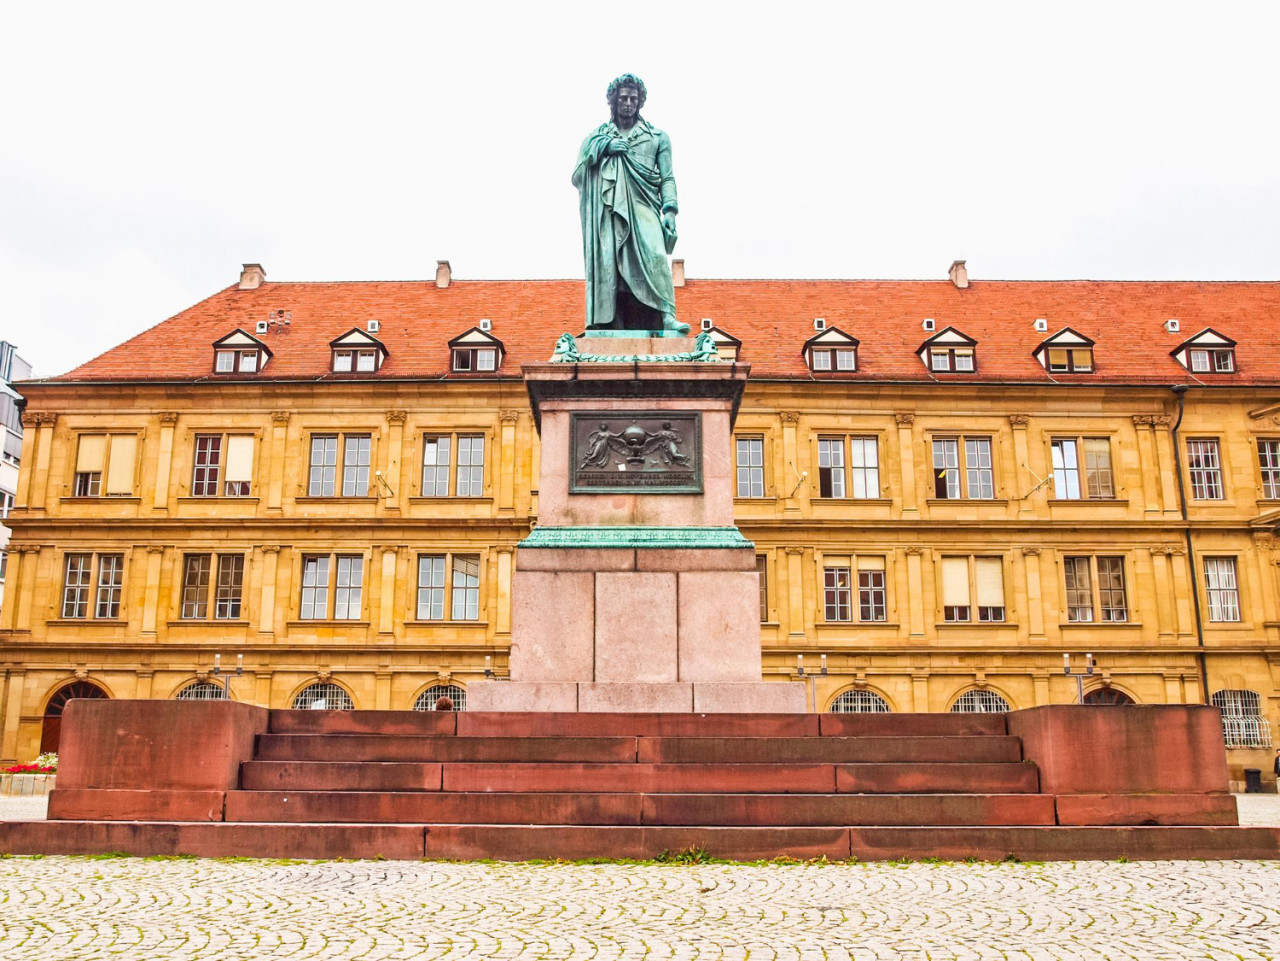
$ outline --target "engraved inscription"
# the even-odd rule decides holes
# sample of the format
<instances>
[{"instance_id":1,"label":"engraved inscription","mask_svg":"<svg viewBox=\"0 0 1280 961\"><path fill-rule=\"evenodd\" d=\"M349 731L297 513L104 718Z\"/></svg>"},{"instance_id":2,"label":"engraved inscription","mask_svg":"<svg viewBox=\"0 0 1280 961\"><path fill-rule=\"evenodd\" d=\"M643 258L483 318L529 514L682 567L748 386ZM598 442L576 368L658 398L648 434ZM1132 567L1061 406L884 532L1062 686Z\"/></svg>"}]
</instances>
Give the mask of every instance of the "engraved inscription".
<instances>
[{"instance_id":1,"label":"engraved inscription","mask_svg":"<svg viewBox=\"0 0 1280 961\"><path fill-rule=\"evenodd\" d=\"M647 493L698 493L702 491L701 448L701 414L694 412L574 412L571 416L570 468L572 493L633 491Z\"/></svg>"}]
</instances>

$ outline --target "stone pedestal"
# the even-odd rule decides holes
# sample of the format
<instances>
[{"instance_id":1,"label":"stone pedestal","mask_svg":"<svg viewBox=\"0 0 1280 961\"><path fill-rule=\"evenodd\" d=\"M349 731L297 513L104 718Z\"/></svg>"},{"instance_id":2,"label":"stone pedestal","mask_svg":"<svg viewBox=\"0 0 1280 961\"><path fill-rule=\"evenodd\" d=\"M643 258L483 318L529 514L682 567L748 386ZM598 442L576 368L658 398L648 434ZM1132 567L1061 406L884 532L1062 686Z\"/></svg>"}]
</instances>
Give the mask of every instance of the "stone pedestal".
<instances>
[{"instance_id":1,"label":"stone pedestal","mask_svg":"<svg viewBox=\"0 0 1280 961\"><path fill-rule=\"evenodd\" d=\"M744 365L655 359L693 350L692 338L581 338L579 349L600 359L525 366L524 372L542 442L538 527L518 549L514 574L510 680L472 683L467 694L472 710L536 711L791 712L806 709L802 685L762 681L759 624L759 584L753 547L733 525L732 425L748 371ZM604 425L614 437L631 424L630 447L588 444L586 432ZM679 442L656 449L658 430L675 424Z\"/></svg>"}]
</instances>

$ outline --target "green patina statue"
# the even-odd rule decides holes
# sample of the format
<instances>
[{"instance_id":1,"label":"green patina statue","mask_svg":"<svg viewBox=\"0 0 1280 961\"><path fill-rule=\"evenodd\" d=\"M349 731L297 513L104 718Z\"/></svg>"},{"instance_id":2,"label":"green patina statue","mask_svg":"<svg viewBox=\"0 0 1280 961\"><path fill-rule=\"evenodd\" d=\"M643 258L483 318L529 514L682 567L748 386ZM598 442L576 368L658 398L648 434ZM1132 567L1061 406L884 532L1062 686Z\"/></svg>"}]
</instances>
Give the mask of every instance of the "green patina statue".
<instances>
[{"instance_id":1,"label":"green patina statue","mask_svg":"<svg viewBox=\"0 0 1280 961\"><path fill-rule=\"evenodd\" d=\"M579 190L587 287L587 330L664 330L687 335L689 327L676 321L673 283L667 258L676 243L676 216L678 209L669 138L639 115L648 95L644 83L633 74L623 74L610 83L606 94L613 118L599 127L582 143L572 181Z\"/></svg>"}]
</instances>

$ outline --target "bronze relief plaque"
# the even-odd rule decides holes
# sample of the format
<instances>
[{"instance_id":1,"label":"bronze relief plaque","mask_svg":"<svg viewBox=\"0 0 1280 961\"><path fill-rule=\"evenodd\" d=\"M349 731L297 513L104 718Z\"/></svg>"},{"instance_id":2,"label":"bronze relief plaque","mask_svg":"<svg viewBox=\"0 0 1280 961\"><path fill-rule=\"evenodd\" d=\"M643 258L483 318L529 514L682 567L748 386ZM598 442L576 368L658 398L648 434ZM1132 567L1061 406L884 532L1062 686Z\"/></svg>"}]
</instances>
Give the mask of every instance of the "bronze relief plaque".
<instances>
[{"instance_id":1,"label":"bronze relief plaque","mask_svg":"<svg viewBox=\"0 0 1280 961\"><path fill-rule=\"evenodd\" d=\"M701 412L573 412L570 416L570 493L701 493L703 489L701 423Z\"/></svg>"}]
</instances>

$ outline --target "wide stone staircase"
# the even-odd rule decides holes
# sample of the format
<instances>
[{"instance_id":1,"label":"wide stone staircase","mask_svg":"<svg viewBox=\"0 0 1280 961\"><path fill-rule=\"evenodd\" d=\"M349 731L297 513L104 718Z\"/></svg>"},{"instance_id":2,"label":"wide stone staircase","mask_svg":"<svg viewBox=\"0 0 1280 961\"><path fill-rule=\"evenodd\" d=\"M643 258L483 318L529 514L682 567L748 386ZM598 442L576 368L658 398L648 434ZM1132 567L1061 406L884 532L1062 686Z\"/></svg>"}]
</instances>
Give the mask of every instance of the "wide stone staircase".
<instances>
[{"instance_id":1,"label":"wide stone staircase","mask_svg":"<svg viewBox=\"0 0 1280 961\"><path fill-rule=\"evenodd\" d=\"M63 843L33 828L25 843L71 853L102 849L146 853L334 857L549 859L642 858L694 849L729 858L1062 858L1275 857L1280 854L1280 831L1236 827L1235 799L1227 793L1049 793L1004 714L761 715L345 712L272 710L250 742L253 749L225 790L197 790L177 782L153 789L103 786L60 787L51 795L49 827L63 828ZM22 848L22 833L0 828L0 849Z\"/></svg>"}]
</instances>

